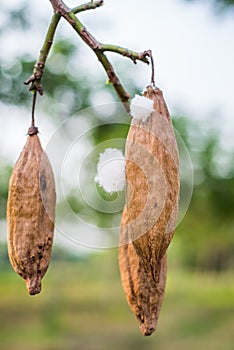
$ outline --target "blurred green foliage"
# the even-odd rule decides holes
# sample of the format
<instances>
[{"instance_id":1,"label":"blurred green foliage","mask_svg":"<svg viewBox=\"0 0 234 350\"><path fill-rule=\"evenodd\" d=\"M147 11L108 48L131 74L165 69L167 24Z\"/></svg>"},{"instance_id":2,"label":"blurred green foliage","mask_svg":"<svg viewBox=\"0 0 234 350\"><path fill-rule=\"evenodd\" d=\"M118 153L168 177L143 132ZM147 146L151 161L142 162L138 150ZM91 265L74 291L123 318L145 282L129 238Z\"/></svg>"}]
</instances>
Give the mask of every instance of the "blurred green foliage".
<instances>
[{"instance_id":1,"label":"blurred green foliage","mask_svg":"<svg viewBox=\"0 0 234 350\"><path fill-rule=\"evenodd\" d=\"M215 1L219 4L223 4L225 6L233 6L234 5L234 1L232 0L217 0Z\"/></svg>"},{"instance_id":2,"label":"blurred green foliage","mask_svg":"<svg viewBox=\"0 0 234 350\"><path fill-rule=\"evenodd\" d=\"M234 172L234 163L231 161L233 156L232 152L224 151L220 152L221 148L218 131L206 126L204 131L201 126L184 117L173 118L175 127L178 130L189 150L191 158L193 162L194 174L194 187L192 200L188 211L184 219L177 229L176 238L180 257L183 265L193 269L221 271L227 269L233 269L234 265L234 217L233 213L234 203ZM227 166L222 168L220 164L220 154L227 159ZM201 125L204 129L205 124Z\"/></svg>"},{"instance_id":3,"label":"blurred green foliage","mask_svg":"<svg viewBox=\"0 0 234 350\"><path fill-rule=\"evenodd\" d=\"M213 4L218 6L218 8L228 8L233 6L234 4L234 0L211 0L211 1ZM200 1L198 0L185 0L188 1Z\"/></svg>"},{"instance_id":4,"label":"blurred green foliage","mask_svg":"<svg viewBox=\"0 0 234 350\"><path fill-rule=\"evenodd\" d=\"M11 166L5 161L1 159L0 160L0 219L6 216L6 208L8 192L8 186L10 175L12 171L12 166Z\"/></svg>"},{"instance_id":5,"label":"blurred green foliage","mask_svg":"<svg viewBox=\"0 0 234 350\"><path fill-rule=\"evenodd\" d=\"M54 254L49 270L43 281L42 291L40 295L34 296L28 296L23 280L10 269L1 268L0 281L0 348L6 350L62 350L66 349L73 350L81 349L90 350L118 350L122 348L128 350L183 350L187 349L196 350L232 350L233 342L234 284L230 274L226 273L219 276L210 274L189 274L174 268L174 261L170 259L167 290L156 333L149 337L142 337L137 322L126 301L121 285L117 261L117 249L103 253L97 253L82 259L72 261L68 254L57 260ZM0 267L3 261L0 257Z\"/></svg>"},{"instance_id":6,"label":"blurred green foliage","mask_svg":"<svg viewBox=\"0 0 234 350\"><path fill-rule=\"evenodd\" d=\"M56 42L53 49L51 59L48 60L48 64L46 67L43 83L45 97L43 103L43 108L49 108L49 111L53 111L52 115L56 114L57 110L50 108L51 103L55 107L54 101L60 101L65 95L64 102L66 102L66 96L69 97L69 103L67 106L66 115L71 115L79 109L86 108L89 104L91 81L88 79L83 77L77 82L76 74L72 75L68 70L69 64L73 57L75 50L74 45L63 39ZM35 61L26 56L18 57L11 63L4 62L0 67L0 78L1 82L0 87L0 100L4 103L8 103L18 105L28 105L31 101L31 95L28 91L28 87L23 84L23 83L32 73ZM56 70L54 69L60 65L61 70Z\"/></svg>"}]
</instances>

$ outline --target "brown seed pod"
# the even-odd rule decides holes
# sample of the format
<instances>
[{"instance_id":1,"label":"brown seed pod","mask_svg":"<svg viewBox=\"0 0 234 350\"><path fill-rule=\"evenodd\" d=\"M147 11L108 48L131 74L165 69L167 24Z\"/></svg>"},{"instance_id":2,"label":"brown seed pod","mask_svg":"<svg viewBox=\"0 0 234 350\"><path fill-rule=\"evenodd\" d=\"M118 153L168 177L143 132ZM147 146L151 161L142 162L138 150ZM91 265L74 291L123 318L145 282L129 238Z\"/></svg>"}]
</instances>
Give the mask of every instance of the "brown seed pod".
<instances>
[{"instance_id":1,"label":"brown seed pod","mask_svg":"<svg viewBox=\"0 0 234 350\"><path fill-rule=\"evenodd\" d=\"M55 185L53 172L49 161L41 146L40 141L35 130L29 129L29 135L26 144L15 165L10 179L7 209L8 237L8 248L9 258L13 268L25 281L29 294L32 295L40 293L41 289L41 280L45 273L49 265L52 247L54 230L55 208L56 197L55 190Z\"/></svg>"},{"instance_id":2,"label":"brown seed pod","mask_svg":"<svg viewBox=\"0 0 234 350\"><path fill-rule=\"evenodd\" d=\"M177 218L179 193L179 165L177 145L169 113L161 92L158 88L147 87L144 96L154 101L154 110L146 121L133 118L127 138L125 154L126 160L126 199L127 205L122 217L121 230L121 244L127 247L120 247L120 269L122 276L122 281L126 280L126 270L130 275L129 279L134 280L134 289L125 286L131 283L123 282L125 290L131 290L127 295L127 300L133 300L130 295L134 291L137 295L138 305L140 300L144 320L148 320L146 328L142 323L143 334L151 334L155 328L159 311L151 311L151 322L149 309L150 310L160 309L161 299L157 295L157 290L165 281L166 277L161 277L162 273L166 275L165 262L165 254L173 236ZM127 260L123 258L124 253L129 256L128 261L137 267L137 271L142 271L137 274L134 268L129 268ZM135 302L129 302L139 321L139 312L136 312ZM150 300L150 304L146 309L143 300ZM148 331L150 326L152 331Z\"/></svg>"},{"instance_id":3,"label":"brown seed pod","mask_svg":"<svg viewBox=\"0 0 234 350\"><path fill-rule=\"evenodd\" d=\"M170 117L161 90L148 87L144 95L154 101L154 111L145 123L133 118L127 139L125 155L126 159L126 178L127 182L126 195L127 206L126 213L127 218L126 221L129 237L138 253L142 256L145 263L150 265L155 279L157 275L156 265L164 255L173 235L176 224L179 194L179 165L177 145Z\"/></svg>"},{"instance_id":4,"label":"brown seed pod","mask_svg":"<svg viewBox=\"0 0 234 350\"><path fill-rule=\"evenodd\" d=\"M129 305L131 309L134 313L138 321L141 332L146 336L150 335L155 331L157 324L165 292L167 269L167 258L166 253L160 262L160 269L159 282L157 283L153 280L150 272L146 270L141 257L137 253L133 244L129 243L130 244L120 245L119 250L119 263L123 288ZM121 238L126 239L127 232L126 227L121 230ZM123 215L123 222L125 218L125 212Z\"/></svg>"}]
</instances>

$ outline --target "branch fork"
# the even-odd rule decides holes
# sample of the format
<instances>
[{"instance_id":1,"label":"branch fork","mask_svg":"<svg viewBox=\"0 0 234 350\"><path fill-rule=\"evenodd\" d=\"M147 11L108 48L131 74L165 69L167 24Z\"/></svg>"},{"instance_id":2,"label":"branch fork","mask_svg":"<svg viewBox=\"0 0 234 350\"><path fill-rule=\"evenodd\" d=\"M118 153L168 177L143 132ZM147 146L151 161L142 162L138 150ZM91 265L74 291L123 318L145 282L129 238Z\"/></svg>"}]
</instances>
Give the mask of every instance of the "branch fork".
<instances>
[{"instance_id":1,"label":"branch fork","mask_svg":"<svg viewBox=\"0 0 234 350\"><path fill-rule=\"evenodd\" d=\"M94 52L107 74L109 80L112 84L117 94L127 110L130 96L121 83L105 53L108 52L113 52L119 54L132 60L135 65L139 60L147 64L152 63L152 73L151 84L155 87L154 76L154 67L151 49L140 53L119 46L100 43L84 26L77 18L75 14L85 11L98 8L103 5L104 1L103 0L91 1L89 2L71 9L61 0L50 0L51 3L54 10L54 14L52 18L39 56L34 68L33 73L25 82L26 85L30 85L29 91L37 92L38 91L41 96L43 93L43 89L41 81L44 73L45 64L52 45L54 36L59 22L62 17L69 23L81 38Z\"/></svg>"}]
</instances>

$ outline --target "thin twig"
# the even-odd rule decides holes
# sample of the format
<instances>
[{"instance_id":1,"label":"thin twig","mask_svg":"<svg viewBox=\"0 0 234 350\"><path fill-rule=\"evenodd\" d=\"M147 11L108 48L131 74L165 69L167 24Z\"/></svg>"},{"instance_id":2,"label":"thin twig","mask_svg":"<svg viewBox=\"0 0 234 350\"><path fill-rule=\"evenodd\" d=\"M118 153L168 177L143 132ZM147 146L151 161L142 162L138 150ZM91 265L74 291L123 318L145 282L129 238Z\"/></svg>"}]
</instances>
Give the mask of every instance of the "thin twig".
<instances>
[{"instance_id":1,"label":"thin twig","mask_svg":"<svg viewBox=\"0 0 234 350\"><path fill-rule=\"evenodd\" d=\"M150 57L151 65L152 72L151 77L151 85L154 87L156 87L155 82L155 69L153 57L152 52L153 51L149 50L147 51L146 52L147 56Z\"/></svg>"},{"instance_id":2,"label":"thin twig","mask_svg":"<svg viewBox=\"0 0 234 350\"><path fill-rule=\"evenodd\" d=\"M75 14L88 10L95 9L103 5L104 4L104 0L98 0L100 1L89 2L87 3L73 8L71 11Z\"/></svg>"},{"instance_id":3,"label":"thin twig","mask_svg":"<svg viewBox=\"0 0 234 350\"><path fill-rule=\"evenodd\" d=\"M103 4L103 0L93 1L84 4L71 9L61 0L50 0L54 10L54 14L47 32L46 37L32 75L25 82L25 84L30 84L30 90L38 91L42 96L43 90L41 82L44 73L44 69L46 61L52 45L55 32L60 19L62 16L70 24L85 43L93 50L108 76L110 82L113 86L120 99L124 104L125 107L128 111L128 103L130 96L121 83L115 72L113 67L104 52L113 52L129 58L135 63L139 61L149 64L148 56L151 58L152 68L153 66L153 60L151 51L145 51L141 53L138 53L128 49L118 46L100 43L92 36L78 19L75 14L84 11L97 8ZM152 84L154 81L152 77Z\"/></svg>"},{"instance_id":4,"label":"thin twig","mask_svg":"<svg viewBox=\"0 0 234 350\"><path fill-rule=\"evenodd\" d=\"M104 53L105 51L114 52L122 55L131 59L135 64L137 60L147 63L149 63L147 58L149 55L148 51L144 51L143 53L138 53L119 46L103 44L96 40L88 30L84 26L78 19L72 11L66 13L66 4L64 8L61 0L50 0L55 11L65 18L82 39L95 53L106 72L108 76L110 82L113 86L120 99L124 104L125 108L128 110L127 102L129 101L130 96L121 83L114 70L111 64Z\"/></svg>"},{"instance_id":5,"label":"thin twig","mask_svg":"<svg viewBox=\"0 0 234 350\"><path fill-rule=\"evenodd\" d=\"M129 58L136 64L138 60L143 62L149 64L149 62L147 58L148 54L149 51L145 51L142 53L138 53L128 49L119 46L106 44L101 44L100 47L100 51L105 52L113 52Z\"/></svg>"},{"instance_id":6,"label":"thin twig","mask_svg":"<svg viewBox=\"0 0 234 350\"><path fill-rule=\"evenodd\" d=\"M32 114L31 125L28 130L28 135L32 136L38 133L38 129L35 125L35 108L36 104L37 90L34 90L33 92L32 109Z\"/></svg>"},{"instance_id":7,"label":"thin twig","mask_svg":"<svg viewBox=\"0 0 234 350\"><path fill-rule=\"evenodd\" d=\"M34 90L38 91L40 95L43 95L43 88L41 82L42 76L43 78L45 64L53 42L55 32L57 28L57 26L60 20L61 16L59 13L55 13L52 18L49 26L47 32L46 36L37 61L34 67L33 73L24 83L27 85L31 84L30 85L30 91Z\"/></svg>"},{"instance_id":8,"label":"thin twig","mask_svg":"<svg viewBox=\"0 0 234 350\"><path fill-rule=\"evenodd\" d=\"M129 93L125 90L119 79L115 73L112 65L107 58L104 53L99 50L96 50L95 53L102 65L106 72L110 83L112 83L113 86L116 92L119 97L121 102L123 103L125 108L128 113L129 111L129 104L128 104L130 97Z\"/></svg>"},{"instance_id":9,"label":"thin twig","mask_svg":"<svg viewBox=\"0 0 234 350\"><path fill-rule=\"evenodd\" d=\"M34 127L35 127L35 110L36 102L37 92L36 89L33 93L33 97L32 108L32 117L31 126Z\"/></svg>"},{"instance_id":10,"label":"thin twig","mask_svg":"<svg viewBox=\"0 0 234 350\"><path fill-rule=\"evenodd\" d=\"M149 57L149 51L145 51L141 53L138 53L133 51L116 45L104 44L95 39L93 36L84 26L78 19L73 12L69 12L71 13L66 13L65 18L79 35L82 39L92 50L96 51L105 52L107 51L116 53L129 58L135 63L138 60L148 64L149 62L147 58L148 55ZM58 0L49 0L52 2L56 2Z\"/></svg>"}]
</instances>

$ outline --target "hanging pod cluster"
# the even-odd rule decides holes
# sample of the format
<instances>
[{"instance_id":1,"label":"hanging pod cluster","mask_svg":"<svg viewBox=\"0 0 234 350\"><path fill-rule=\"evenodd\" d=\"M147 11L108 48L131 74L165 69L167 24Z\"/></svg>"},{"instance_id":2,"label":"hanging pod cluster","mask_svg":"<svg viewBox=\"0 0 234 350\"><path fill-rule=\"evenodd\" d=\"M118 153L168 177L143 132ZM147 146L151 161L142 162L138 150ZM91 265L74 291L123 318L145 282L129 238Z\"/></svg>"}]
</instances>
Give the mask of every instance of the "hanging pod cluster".
<instances>
[{"instance_id":1,"label":"hanging pod cluster","mask_svg":"<svg viewBox=\"0 0 234 350\"><path fill-rule=\"evenodd\" d=\"M147 120L140 120L133 117L127 139L125 155L126 159L126 206L122 214L119 254L119 264L123 288L130 306L137 318L141 330L144 335L150 335L155 331L164 294L166 281L167 267L167 249L172 239L176 225L178 209L179 189L179 163L177 145L169 113L161 91L157 88L150 86L144 91L144 96L153 101L153 109Z\"/></svg>"},{"instance_id":2,"label":"hanging pod cluster","mask_svg":"<svg viewBox=\"0 0 234 350\"><path fill-rule=\"evenodd\" d=\"M30 295L38 294L41 290L41 280L47 270L50 260L52 248L54 230L55 208L56 197L55 190L55 184L53 172L47 156L43 150L37 134L38 132L37 128L33 126L29 129L27 141L20 156L15 165L10 179L7 209L8 237L8 248L9 258L13 268L26 282L27 289Z\"/></svg>"},{"instance_id":3,"label":"hanging pod cluster","mask_svg":"<svg viewBox=\"0 0 234 350\"><path fill-rule=\"evenodd\" d=\"M149 86L144 93L144 98L149 101L152 109L146 119L141 105L140 110L144 115L143 119L133 115L132 121L126 142L125 156L126 160L126 205L122 215L119 251L119 264L123 287L128 302L138 321L141 330L144 335L150 335L155 331L165 291L167 271L167 249L172 239L176 225L178 211L179 189L179 161L177 145L169 113L161 91L153 86ZM15 271L25 280L29 295L39 294L41 290L41 280L47 270L50 260L53 241L56 199L54 175L48 158L41 146L38 136L38 130L33 126L29 129L27 142L13 170L10 181L7 210L8 232L8 249L10 261Z\"/></svg>"},{"instance_id":4,"label":"hanging pod cluster","mask_svg":"<svg viewBox=\"0 0 234 350\"><path fill-rule=\"evenodd\" d=\"M8 248L10 261L14 269L25 281L29 294L33 295L39 293L41 289L41 280L49 265L53 241L56 197L54 177L50 163L41 146L34 123L34 112L36 97L36 93L43 94L42 79L47 58L53 43L54 36L59 20L63 17L72 26L82 39L94 52L101 63L107 74L108 78L127 110L129 95L122 85L105 53L109 51L129 57L135 64L138 60L152 65L151 86L147 88L144 94L145 98L151 101L152 110L148 118L143 107L139 107L144 116L141 120L133 112L133 117L126 143L126 206L122 215L119 252L119 263L123 287L129 304L136 316L143 334L148 336L155 330L165 290L167 267L167 249L172 239L177 220L179 189L179 166L177 146L171 120L161 91L154 86L154 64L151 50L139 53L114 45L107 45L97 41L76 17L77 12L98 8L103 4L102 0L88 3L69 9L62 0L50 0L53 7L54 13L32 75L25 82L34 94L32 114L32 126L29 130L27 142L15 166L10 180L7 210L8 232ZM123 187L115 184L118 177L115 172L114 191ZM125 173L121 169L119 173L124 177ZM98 175L97 181L102 183L101 179Z\"/></svg>"}]
</instances>

